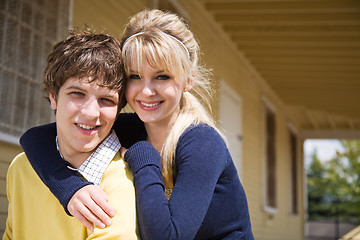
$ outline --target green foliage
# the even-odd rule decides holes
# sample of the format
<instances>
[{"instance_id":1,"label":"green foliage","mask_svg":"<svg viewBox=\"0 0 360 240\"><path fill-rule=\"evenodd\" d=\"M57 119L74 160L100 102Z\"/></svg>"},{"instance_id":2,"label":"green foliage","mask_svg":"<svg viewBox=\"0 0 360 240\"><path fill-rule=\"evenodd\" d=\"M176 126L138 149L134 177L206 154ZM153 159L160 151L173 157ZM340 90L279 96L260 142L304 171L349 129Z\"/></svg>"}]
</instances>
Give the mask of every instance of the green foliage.
<instances>
[{"instance_id":1,"label":"green foliage","mask_svg":"<svg viewBox=\"0 0 360 240\"><path fill-rule=\"evenodd\" d=\"M327 217L334 214L335 209L338 212L340 217L344 219L355 219L360 222L360 180L359 176L360 172L360 140L342 140L341 143L344 149L344 153L337 153L330 161L322 162L317 158L316 151L312 156L312 160L307 170L308 201L309 219L317 219Z\"/></svg>"}]
</instances>

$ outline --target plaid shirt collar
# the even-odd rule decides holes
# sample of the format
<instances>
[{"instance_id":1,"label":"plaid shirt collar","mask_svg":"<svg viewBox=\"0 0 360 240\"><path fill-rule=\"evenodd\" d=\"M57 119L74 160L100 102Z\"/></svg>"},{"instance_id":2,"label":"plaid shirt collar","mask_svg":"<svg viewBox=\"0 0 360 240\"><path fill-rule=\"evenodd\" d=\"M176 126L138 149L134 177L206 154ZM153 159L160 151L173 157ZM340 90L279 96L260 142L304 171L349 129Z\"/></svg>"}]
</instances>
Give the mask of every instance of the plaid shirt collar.
<instances>
[{"instance_id":1,"label":"plaid shirt collar","mask_svg":"<svg viewBox=\"0 0 360 240\"><path fill-rule=\"evenodd\" d=\"M103 175L108 165L114 157L119 150L121 145L113 129L107 138L106 138L102 142L96 149L89 157L78 169L68 166L68 168L77 172L81 174L87 181L92 182L97 186L99 186ZM62 157L58 145L57 136L56 138L56 144L59 152Z\"/></svg>"}]
</instances>

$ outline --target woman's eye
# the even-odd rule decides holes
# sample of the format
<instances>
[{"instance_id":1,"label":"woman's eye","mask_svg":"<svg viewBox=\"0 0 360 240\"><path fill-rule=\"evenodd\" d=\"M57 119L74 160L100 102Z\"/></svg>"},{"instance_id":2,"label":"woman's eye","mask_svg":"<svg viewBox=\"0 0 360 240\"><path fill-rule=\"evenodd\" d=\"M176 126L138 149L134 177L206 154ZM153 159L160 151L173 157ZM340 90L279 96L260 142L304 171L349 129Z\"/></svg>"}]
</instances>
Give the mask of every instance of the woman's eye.
<instances>
[{"instance_id":1,"label":"woman's eye","mask_svg":"<svg viewBox=\"0 0 360 240\"><path fill-rule=\"evenodd\" d=\"M131 74L129 77L129 79L141 79L141 77L139 75L135 74Z\"/></svg>"},{"instance_id":2,"label":"woman's eye","mask_svg":"<svg viewBox=\"0 0 360 240\"><path fill-rule=\"evenodd\" d=\"M162 80L166 80L170 79L170 76L166 75L161 75L157 76L157 79Z\"/></svg>"}]
</instances>

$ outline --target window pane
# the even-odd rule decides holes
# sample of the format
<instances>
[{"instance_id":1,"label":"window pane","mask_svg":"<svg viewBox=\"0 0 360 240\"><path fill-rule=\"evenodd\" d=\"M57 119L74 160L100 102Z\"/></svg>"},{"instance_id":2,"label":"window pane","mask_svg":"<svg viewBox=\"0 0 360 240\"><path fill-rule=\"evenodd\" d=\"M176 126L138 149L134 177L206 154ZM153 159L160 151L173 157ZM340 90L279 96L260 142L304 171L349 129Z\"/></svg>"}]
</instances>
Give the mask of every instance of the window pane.
<instances>
[{"instance_id":1,"label":"window pane","mask_svg":"<svg viewBox=\"0 0 360 240\"><path fill-rule=\"evenodd\" d=\"M265 155L266 163L266 206L273 208L276 208L276 159L275 148L276 144L275 133L275 116L273 112L267 107L265 107L265 131L266 137L265 135L266 143L266 157Z\"/></svg>"},{"instance_id":2,"label":"window pane","mask_svg":"<svg viewBox=\"0 0 360 240\"><path fill-rule=\"evenodd\" d=\"M295 134L291 131L290 130L290 134L291 160L291 200L292 198L291 205L292 203L291 208L293 214L297 214L298 212L298 182L297 153L297 139Z\"/></svg>"},{"instance_id":3,"label":"window pane","mask_svg":"<svg viewBox=\"0 0 360 240\"><path fill-rule=\"evenodd\" d=\"M54 44L65 37L69 23L69 8L70 0L36 0L32 1L24 0L1 0L0 5L0 105L1 109L0 118L0 133L17 137L21 136L27 129L36 125L48 123L54 118L48 102L44 97L43 86L43 72L45 67L47 56Z\"/></svg>"}]
</instances>

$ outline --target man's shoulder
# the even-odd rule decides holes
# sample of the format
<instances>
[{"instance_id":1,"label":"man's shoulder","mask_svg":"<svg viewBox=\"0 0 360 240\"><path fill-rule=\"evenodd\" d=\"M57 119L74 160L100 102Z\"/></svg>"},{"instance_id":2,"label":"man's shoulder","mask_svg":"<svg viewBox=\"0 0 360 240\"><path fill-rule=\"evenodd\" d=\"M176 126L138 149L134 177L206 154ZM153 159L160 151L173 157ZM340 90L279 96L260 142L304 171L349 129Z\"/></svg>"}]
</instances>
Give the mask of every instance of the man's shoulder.
<instances>
[{"instance_id":1,"label":"man's shoulder","mask_svg":"<svg viewBox=\"0 0 360 240\"><path fill-rule=\"evenodd\" d=\"M10 164L9 167L9 172L20 171L24 171L28 169L28 167L32 167L31 166L27 158L25 153L23 152L17 155Z\"/></svg>"},{"instance_id":2,"label":"man's shoulder","mask_svg":"<svg viewBox=\"0 0 360 240\"><path fill-rule=\"evenodd\" d=\"M136 207L135 192L131 170L128 165L121 156L119 151L109 164L103 176L100 186L106 193L110 204L116 212L116 216L112 219L113 223L109 227L93 232L94 236L100 234L108 239L130 239L138 239L138 235L136 217Z\"/></svg>"},{"instance_id":3,"label":"man's shoulder","mask_svg":"<svg viewBox=\"0 0 360 240\"><path fill-rule=\"evenodd\" d=\"M27 184L31 182L35 184L36 183L37 185L37 182L41 183L41 181L35 172L30 163L24 152L22 152L16 156L10 164L8 169L7 176L7 181L12 184L20 185L23 184Z\"/></svg>"},{"instance_id":4,"label":"man's shoulder","mask_svg":"<svg viewBox=\"0 0 360 240\"><path fill-rule=\"evenodd\" d=\"M113 158L109 164L107 170L109 169L116 168L126 169L128 166L126 162L122 156L121 157L120 151L118 151Z\"/></svg>"},{"instance_id":5,"label":"man's shoulder","mask_svg":"<svg viewBox=\"0 0 360 240\"><path fill-rule=\"evenodd\" d=\"M126 162L120 154L120 152L117 152L115 156L109 164L103 176L102 183L101 185L105 183L106 182L114 182L112 183L118 182L116 183L131 184L132 186L133 178L132 173L130 168Z\"/></svg>"}]
</instances>

